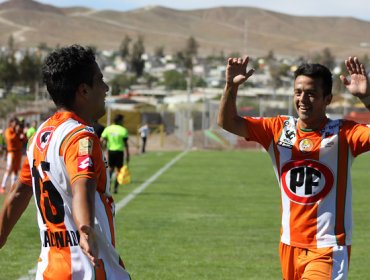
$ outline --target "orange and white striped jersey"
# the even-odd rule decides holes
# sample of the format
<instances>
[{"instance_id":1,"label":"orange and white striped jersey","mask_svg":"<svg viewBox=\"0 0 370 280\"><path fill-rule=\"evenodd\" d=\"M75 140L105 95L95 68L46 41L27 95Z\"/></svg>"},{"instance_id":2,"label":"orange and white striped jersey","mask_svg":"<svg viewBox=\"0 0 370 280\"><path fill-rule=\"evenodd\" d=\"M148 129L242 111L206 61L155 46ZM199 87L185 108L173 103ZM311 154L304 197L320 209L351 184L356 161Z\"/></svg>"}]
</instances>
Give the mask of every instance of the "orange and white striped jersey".
<instances>
[{"instance_id":1,"label":"orange and white striped jersey","mask_svg":"<svg viewBox=\"0 0 370 280\"><path fill-rule=\"evenodd\" d=\"M23 166L20 176L20 181L25 184L32 185L38 214L38 222L42 246L37 271L36 279L64 279L68 280L79 279L130 279L129 274L125 271L123 263L115 248L114 209L114 203L109 190L109 178L106 161L100 146L99 140L92 128L88 126L75 114L68 112L58 112L42 124L30 140L27 152L27 158ZM93 178L97 183L97 188L95 194L95 210L94 227L96 232L99 251L99 266L94 268L79 246L79 234L72 216L72 184L79 178Z\"/></svg>"},{"instance_id":2,"label":"orange and white striped jersey","mask_svg":"<svg viewBox=\"0 0 370 280\"><path fill-rule=\"evenodd\" d=\"M370 150L370 128L365 125L358 124L352 121L327 119L318 131L305 131L299 128L299 123L294 117L280 116L272 118L256 118L246 117L249 140L258 142L267 150L271 157L281 192L282 214L281 242L290 245L303 248L316 248L329 247L337 245L350 245L352 237L352 192L350 168L355 157L360 154Z\"/></svg>"}]
</instances>

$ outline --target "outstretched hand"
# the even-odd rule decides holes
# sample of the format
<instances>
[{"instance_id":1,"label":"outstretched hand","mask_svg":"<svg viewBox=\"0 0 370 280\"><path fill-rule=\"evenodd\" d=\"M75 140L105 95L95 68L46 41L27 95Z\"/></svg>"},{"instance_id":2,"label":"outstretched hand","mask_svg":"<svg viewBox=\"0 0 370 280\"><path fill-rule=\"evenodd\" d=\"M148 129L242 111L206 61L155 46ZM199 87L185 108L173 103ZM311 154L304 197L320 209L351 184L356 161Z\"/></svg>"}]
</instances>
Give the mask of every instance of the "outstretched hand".
<instances>
[{"instance_id":1,"label":"outstretched hand","mask_svg":"<svg viewBox=\"0 0 370 280\"><path fill-rule=\"evenodd\" d=\"M244 59L240 58L229 58L228 61L226 69L226 82L231 85L239 85L243 83L254 73L254 69L250 69L247 73L247 68L249 60L250 59L247 55Z\"/></svg>"},{"instance_id":2,"label":"outstretched hand","mask_svg":"<svg viewBox=\"0 0 370 280\"><path fill-rule=\"evenodd\" d=\"M350 57L344 62L350 76L350 81L345 76L341 75L340 78L347 89L352 95L362 99L370 95L370 91L368 77L364 65L359 62L357 57Z\"/></svg>"}]
</instances>

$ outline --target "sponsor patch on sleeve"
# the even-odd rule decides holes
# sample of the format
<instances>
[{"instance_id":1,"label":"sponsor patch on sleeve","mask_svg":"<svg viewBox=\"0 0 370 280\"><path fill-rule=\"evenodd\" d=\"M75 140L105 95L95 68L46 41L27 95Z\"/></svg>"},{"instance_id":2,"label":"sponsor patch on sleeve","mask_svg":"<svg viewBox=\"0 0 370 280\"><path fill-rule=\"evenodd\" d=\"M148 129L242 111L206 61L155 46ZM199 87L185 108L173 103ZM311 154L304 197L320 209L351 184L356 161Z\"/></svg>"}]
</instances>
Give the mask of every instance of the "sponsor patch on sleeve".
<instances>
[{"instance_id":1,"label":"sponsor patch on sleeve","mask_svg":"<svg viewBox=\"0 0 370 280\"><path fill-rule=\"evenodd\" d=\"M86 155L82 156L78 156L78 172L87 171L93 171L93 163L92 159L89 155Z\"/></svg>"},{"instance_id":2,"label":"sponsor patch on sleeve","mask_svg":"<svg viewBox=\"0 0 370 280\"><path fill-rule=\"evenodd\" d=\"M87 137L80 139L78 145L79 146L78 155L79 156L91 155L92 154L93 146L93 140L91 138Z\"/></svg>"}]
</instances>

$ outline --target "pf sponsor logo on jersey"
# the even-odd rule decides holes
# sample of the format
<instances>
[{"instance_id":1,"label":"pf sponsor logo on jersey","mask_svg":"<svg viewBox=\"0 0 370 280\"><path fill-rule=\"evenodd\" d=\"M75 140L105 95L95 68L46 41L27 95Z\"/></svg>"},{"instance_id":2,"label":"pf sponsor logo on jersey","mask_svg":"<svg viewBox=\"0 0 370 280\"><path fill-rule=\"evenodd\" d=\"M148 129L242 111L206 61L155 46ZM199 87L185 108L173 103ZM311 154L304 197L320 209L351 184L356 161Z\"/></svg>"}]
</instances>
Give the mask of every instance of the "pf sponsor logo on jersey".
<instances>
[{"instance_id":1,"label":"pf sponsor logo on jersey","mask_svg":"<svg viewBox=\"0 0 370 280\"><path fill-rule=\"evenodd\" d=\"M307 138L306 138L302 140L301 140L299 144L299 148L301 152L306 153L311 152L313 149L314 145L312 141L313 140L311 140Z\"/></svg>"},{"instance_id":2,"label":"pf sponsor logo on jersey","mask_svg":"<svg viewBox=\"0 0 370 280\"><path fill-rule=\"evenodd\" d=\"M323 199L332 189L334 181L334 176L329 167L315 160L301 160L297 161L291 161L285 164L282 169L282 173L281 182L283 190L290 200L300 204L313 204Z\"/></svg>"},{"instance_id":3,"label":"pf sponsor logo on jersey","mask_svg":"<svg viewBox=\"0 0 370 280\"><path fill-rule=\"evenodd\" d=\"M85 171L92 171L93 163L93 162L90 156L88 155L84 155L86 156L79 156L78 159L78 172Z\"/></svg>"},{"instance_id":4,"label":"pf sponsor logo on jersey","mask_svg":"<svg viewBox=\"0 0 370 280\"><path fill-rule=\"evenodd\" d=\"M49 126L42 128L41 131L37 134L36 143L37 148L42 152L43 152L49 143L51 139L53 133L55 129L55 127Z\"/></svg>"},{"instance_id":5,"label":"pf sponsor logo on jersey","mask_svg":"<svg viewBox=\"0 0 370 280\"><path fill-rule=\"evenodd\" d=\"M78 156L92 155L93 144L93 140L91 138L87 137L80 139L78 145L79 149L78 150Z\"/></svg>"}]
</instances>

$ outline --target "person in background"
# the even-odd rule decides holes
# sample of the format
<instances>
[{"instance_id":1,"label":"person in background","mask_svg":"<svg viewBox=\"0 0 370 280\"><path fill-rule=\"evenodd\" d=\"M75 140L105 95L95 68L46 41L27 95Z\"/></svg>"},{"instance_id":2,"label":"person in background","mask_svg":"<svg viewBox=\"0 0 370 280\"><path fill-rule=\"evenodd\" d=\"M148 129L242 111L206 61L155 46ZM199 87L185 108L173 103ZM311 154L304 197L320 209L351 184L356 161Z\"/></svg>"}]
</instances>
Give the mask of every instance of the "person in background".
<instances>
[{"instance_id":1,"label":"person in background","mask_svg":"<svg viewBox=\"0 0 370 280\"><path fill-rule=\"evenodd\" d=\"M24 135L26 135L27 131L30 127L30 123L29 122L25 122L22 130Z\"/></svg>"},{"instance_id":2,"label":"person in background","mask_svg":"<svg viewBox=\"0 0 370 280\"><path fill-rule=\"evenodd\" d=\"M100 68L96 62L93 50L77 45L56 49L48 55L42 67L43 80L57 108L56 112L41 125L29 142L26 159L18 180L5 199L0 215L0 249L4 246L11 231L25 210L34 193L35 197L41 244L41 252L37 266L36 279L54 279L65 280L69 279L90 280L116 279L129 280L130 277L115 247L114 210L114 202L109 190L109 176L100 142L91 126L94 120L98 119L105 114L105 98L109 87L104 81Z\"/></svg>"},{"instance_id":3,"label":"person in background","mask_svg":"<svg viewBox=\"0 0 370 280\"><path fill-rule=\"evenodd\" d=\"M149 127L147 123L146 123L138 129L139 134L140 132L141 142L141 153L145 153L146 151L147 137L148 139L149 133Z\"/></svg>"},{"instance_id":4,"label":"person in background","mask_svg":"<svg viewBox=\"0 0 370 280\"><path fill-rule=\"evenodd\" d=\"M103 125L98 122L100 121L94 121L93 126L94 130L100 140L101 136L101 135L105 128L105 126L103 126Z\"/></svg>"},{"instance_id":5,"label":"person in background","mask_svg":"<svg viewBox=\"0 0 370 280\"><path fill-rule=\"evenodd\" d=\"M19 171L21 167L22 155L22 151L23 145L26 141L23 132L22 128L17 118L10 119L7 127L4 133L5 143L6 141L7 156L6 169L2 179L0 190L0 194L6 193L6 187L9 176L11 176L11 185L13 185L16 180Z\"/></svg>"},{"instance_id":6,"label":"person in background","mask_svg":"<svg viewBox=\"0 0 370 280\"><path fill-rule=\"evenodd\" d=\"M220 105L218 124L226 130L242 137L249 141L256 141L266 149L271 157L281 193L281 234L279 250L283 279L318 279L322 280L347 279L348 275L352 236L352 187L350 167L357 156L370 150L370 127L352 121L341 119L331 119L326 116L326 109L332 99L332 75L329 69L322 65L305 63L299 66L295 72L293 99L298 118L291 116L279 116L267 118L240 117L237 112L236 103L238 88L253 75L254 69L247 70L249 57L243 58L229 58L226 69L226 83ZM349 74L349 78L341 76L342 83L352 95L358 98L370 110L370 90L368 78L364 65L360 63L356 57L350 57L344 62ZM259 175L263 181L263 172Z\"/></svg>"},{"instance_id":7,"label":"person in background","mask_svg":"<svg viewBox=\"0 0 370 280\"><path fill-rule=\"evenodd\" d=\"M35 134L37 126L37 121L33 121L26 131L26 136L28 140Z\"/></svg>"},{"instance_id":8,"label":"person in background","mask_svg":"<svg viewBox=\"0 0 370 280\"><path fill-rule=\"evenodd\" d=\"M107 126L102 133L101 138L102 145L107 147L108 153L108 163L110 171L110 176L113 180L113 173L118 174L119 170L124 164L126 158L126 164L128 164L130 159L128 139L128 131L123 125L124 117L121 113L115 116L115 117L112 125ZM116 178L114 178L114 193L117 193L118 189L118 182Z\"/></svg>"},{"instance_id":9,"label":"person in background","mask_svg":"<svg viewBox=\"0 0 370 280\"><path fill-rule=\"evenodd\" d=\"M5 140L4 131L3 129L0 129L0 158L4 159L5 161L6 157L6 144Z\"/></svg>"}]
</instances>

